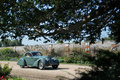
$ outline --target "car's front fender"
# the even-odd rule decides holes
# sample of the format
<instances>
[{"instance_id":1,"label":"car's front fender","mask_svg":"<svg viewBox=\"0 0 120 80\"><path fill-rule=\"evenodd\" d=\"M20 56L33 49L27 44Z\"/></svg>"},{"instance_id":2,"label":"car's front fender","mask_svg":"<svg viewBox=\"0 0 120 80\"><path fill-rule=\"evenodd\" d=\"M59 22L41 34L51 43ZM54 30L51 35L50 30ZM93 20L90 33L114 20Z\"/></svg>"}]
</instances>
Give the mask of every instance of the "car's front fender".
<instances>
[{"instance_id":1,"label":"car's front fender","mask_svg":"<svg viewBox=\"0 0 120 80\"><path fill-rule=\"evenodd\" d=\"M59 61L56 57L52 57L54 58L51 58L52 62L52 65L59 65Z\"/></svg>"},{"instance_id":2,"label":"car's front fender","mask_svg":"<svg viewBox=\"0 0 120 80\"><path fill-rule=\"evenodd\" d=\"M45 59L41 58L37 59L34 63L33 66L38 67L39 61L41 61L45 64L46 64Z\"/></svg>"}]
</instances>

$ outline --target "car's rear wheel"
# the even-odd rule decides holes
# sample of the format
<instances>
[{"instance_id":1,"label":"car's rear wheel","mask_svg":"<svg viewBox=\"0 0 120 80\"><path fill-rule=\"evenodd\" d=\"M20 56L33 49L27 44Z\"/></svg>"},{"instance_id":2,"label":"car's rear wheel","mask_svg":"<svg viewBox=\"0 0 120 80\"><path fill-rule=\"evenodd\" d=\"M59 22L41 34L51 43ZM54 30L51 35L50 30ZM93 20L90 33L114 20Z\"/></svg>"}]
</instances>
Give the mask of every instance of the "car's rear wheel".
<instances>
[{"instance_id":1,"label":"car's rear wheel","mask_svg":"<svg viewBox=\"0 0 120 80\"><path fill-rule=\"evenodd\" d=\"M44 65L43 61L40 60L38 66L38 67L40 70L44 70L45 69L45 65Z\"/></svg>"},{"instance_id":2,"label":"car's rear wheel","mask_svg":"<svg viewBox=\"0 0 120 80\"><path fill-rule=\"evenodd\" d=\"M24 65L20 65L21 69L22 68L26 67Z\"/></svg>"},{"instance_id":3,"label":"car's rear wheel","mask_svg":"<svg viewBox=\"0 0 120 80\"><path fill-rule=\"evenodd\" d=\"M58 65L52 65L53 70L54 69L57 69L58 67Z\"/></svg>"}]
</instances>

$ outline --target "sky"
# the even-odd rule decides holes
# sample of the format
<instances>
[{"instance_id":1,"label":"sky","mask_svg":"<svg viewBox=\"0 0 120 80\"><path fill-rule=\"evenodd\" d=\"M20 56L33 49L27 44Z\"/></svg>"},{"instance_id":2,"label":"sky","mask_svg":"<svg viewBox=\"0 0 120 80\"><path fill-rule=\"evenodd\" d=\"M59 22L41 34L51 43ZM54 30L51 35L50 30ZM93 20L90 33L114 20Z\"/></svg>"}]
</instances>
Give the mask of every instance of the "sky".
<instances>
[{"instance_id":1,"label":"sky","mask_svg":"<svg viewBox=\"0 0 120 80\"><path fill-rule=\"evenodd\" d=\"M26 35L23 39L22 44L27 45L41 45L46 44L50 44L50 42L48 43L42 43L46 40L43 38L42 37L40 42L40 40L38 41L32 40L28 40L28 37Z\"/></svg>"},{"instance_id":2,"label":"sky","mask_svg":"<svg viewBox=\"0 0 120 80\"><path fill-rule=\"evenodd\" d=\"M25 38L23 38L22 44L27 45L40 45L51 44L55 44L56 42L54 41L51 43L52 42L44 43L45 39L43 38L42 37L40 42L40 40L38 41L32 40L28 40L28 39L27 35ZM70 43L74 41L72 40L70 41L66 41L63 43Z\"/></svg>"},{"instance_id":3,"label":"sky","mask_svg":"<svg viewBox=\"0 0 120 80\"><path fill-rule=\"evenodd\" d=\"M52 42L44 43L45 39L43 38L42 37L40 42L40 40L38 41L32 40L28 40L28 37L27 36L23 39L22 44L27 45L40 45L51 44L55 44L57 42L50 43ZM103 31L101 35L102 38L107 37L109 36L107 34L109 33L107 31ZM63 42L66 43L70 43L74 41L72 40L70 41Z\"/></svg>"}]
</instances>

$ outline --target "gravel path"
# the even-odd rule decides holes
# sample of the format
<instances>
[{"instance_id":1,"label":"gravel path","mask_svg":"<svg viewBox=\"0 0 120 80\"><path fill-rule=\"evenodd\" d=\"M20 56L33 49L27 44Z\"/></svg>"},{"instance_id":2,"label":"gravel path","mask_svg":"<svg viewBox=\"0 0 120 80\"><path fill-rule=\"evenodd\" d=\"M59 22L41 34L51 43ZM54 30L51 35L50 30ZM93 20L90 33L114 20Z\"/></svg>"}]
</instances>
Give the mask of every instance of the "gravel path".
<instances>
[{"instance_id":1,"label":"gravel path","mask_svg":"<svg viewBox=\"0 0 120 80\"><path fill-rule=\"evenodd\" d=\"M76 75L77 77L75 69L82 68L91 68L87 66L74 65L64 64L60 64L58 68L59 69L52 69L51 65L50 67L46 67L45 70L40 70L36 68L30 67L20 68L19 64L18 66L17 63L18 62L6 61L0 61L0 63L2 66L7 63L9 63L9 66L12 67L13 67L11 73L11 75L13 75L24 78L30 80L59 80L59 77L62 76L66 77L70 79L73 79Z\"/></svg>"}]
</instances>

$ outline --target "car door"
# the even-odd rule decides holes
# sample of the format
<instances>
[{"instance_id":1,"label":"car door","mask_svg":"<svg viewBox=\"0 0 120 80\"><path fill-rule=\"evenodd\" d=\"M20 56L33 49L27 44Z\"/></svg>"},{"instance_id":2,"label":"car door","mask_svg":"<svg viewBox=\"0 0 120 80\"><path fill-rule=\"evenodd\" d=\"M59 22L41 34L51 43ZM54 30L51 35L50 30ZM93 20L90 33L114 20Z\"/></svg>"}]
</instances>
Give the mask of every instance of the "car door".
<instances>
[{"instance_id":1,"label":"car door","mask_svg":"<svg viewBox=\"0 0 120 80\"><path fill-rule=\"evenodd\" d=\"M32 66L34 62L34 59L32 55L30 54L32 53L26 53L25 55L25 59L27 66Z\"/></svg>"}]
</instances>

